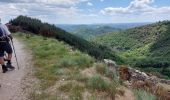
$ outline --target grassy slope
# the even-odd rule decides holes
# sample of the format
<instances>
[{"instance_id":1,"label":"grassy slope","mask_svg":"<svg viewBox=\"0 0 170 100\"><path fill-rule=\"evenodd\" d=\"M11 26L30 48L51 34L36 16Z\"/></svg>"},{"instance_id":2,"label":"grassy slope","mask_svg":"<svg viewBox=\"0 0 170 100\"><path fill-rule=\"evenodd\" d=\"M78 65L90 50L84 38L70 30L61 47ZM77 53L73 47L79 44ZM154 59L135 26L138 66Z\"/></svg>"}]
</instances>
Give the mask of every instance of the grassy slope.
<instances>
[{"instance_id":1,"label":"grassy slope","mask_svg":"<svg viewBox=\"0 0 170 100\"><path fill-rule=\"evenodd\" d=\"M99 97L103 98L107 95L107 98L111 98L112 95L114 95L116 89L115 85L116 86L114 82L109 83L103 79L100 75L95 74L94 76L90 78L85 76L81 74L82 71L90 67L94 66L95 59L86 54L80 52L80 51L76 50L72 50L72 47L62 42L60 42L54 39L48 39L44 40L44 38L40 36L34 36L34 35L28 38L26 38L24 34L20 33L21 34L16 34L16 37L21 38L32 51L33 53L35 67L36 71L35 72L35 76L41 81L36 86L35 90L32 91L30 98L32 100L45 100L68 99L68 98L72 100L82 100L85 92L86 93L91 94L84 98L94 99ZM99 95L103 94L103 97Z\"/></svg>"},{"instance_id":2,"label":"grassy slope","mask_svg":"<svg viewBox=\"0 0 170 100\"><path fill-rule=\"evenodd\" d=\"M33 57L35 69L35 76L39 79L39 83L35 83L35 86L30 95L30 99L33 100L61 100L66 99L77 100L81 100L84 98L91 100L106 99L110 100L115 97L114 96L116 92L116 88L120 88L120 84L116 81L115 80L115 73L109 72L109 71L106 66L102 63L95 63L95 59L86 54L80 52L80 51L76 50L72 50L72 47L62 42L60 42L54 39L44 39L43 37L34 35L30 37L26 36L22 33L18 33L20 34L15 34L15 38L16 37L23 40L28 48L32 50ZM82 71L88 70L92 71L93 67L96 71L92 77L89 77L85 75L81 73L84 72ZM150 93L145 93L146 97L150 97ZM138 96L143 96L143 94L139 94L137 90Z\"/></svg>"},{"instance_id":3,"label":"grassy slope","mask_svg":"<svg viewBox=\"0 0 170 100\"><path fill-rule=\"evenodd\" d=\"M164 61L168 61L170 56L170 36L169 32L170 28L170 22L166 21L162 22L160 22L153 24L147 25L126 30L126 31L119 32L106 35L96 38L97 39L93 41L96 42L106 45L110 47L114 50L116 51L125 58L128 64L132 64L132 65L141 59L156 59L158 60L154 62L160 61L161 64ZM150 62L152 61L147 61ZM139 60L137 60L138 58Z\"/></svg>"}]
</instances>

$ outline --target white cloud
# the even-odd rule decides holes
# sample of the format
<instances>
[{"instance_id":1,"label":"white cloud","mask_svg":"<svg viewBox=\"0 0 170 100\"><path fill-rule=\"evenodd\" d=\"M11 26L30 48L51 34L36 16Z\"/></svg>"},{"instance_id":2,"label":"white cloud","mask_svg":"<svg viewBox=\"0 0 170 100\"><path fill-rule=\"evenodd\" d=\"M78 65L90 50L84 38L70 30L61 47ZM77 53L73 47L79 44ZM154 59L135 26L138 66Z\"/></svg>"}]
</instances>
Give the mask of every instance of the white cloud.
<instances>
[{"instance_id":1,"label":"white cloud","mask_svg":"<svg viewBox=\"0 0 170 100\"><path fill-rule=\"evenodd\" d=\"M102 12L100 13L113 15L118 14L142 14L146 13L159 14L170 13L170 6L166 7L157 7L150 5L155 2L153 1L155 0L134 0L128 5L130 6L125 7L121 7L117 8L113 7L108 7L100 11Z\"/></svg>"},{"instance_id":2,"label":"white cloud","mask_svg":"<svg viewBox=\"0 0 170 100\"><path fill-rule=\"evenodd\" d=\"M94 5L90 2L87 2L88 7L89 6L93 6Z\"/></svg>"},{"instance_id":3,"label":"white cloud","mask_svg":"<svg viewBox=\"0 0 170 100\"><path fill-rule=\"evenodd\" d=\"M55 23L61 16L64 20L64 18L68 18L69 20L68 16L77 16L81 11L80 9L76 7L77 4L85 2L85 3L89 1L90 0L1 0L0 3L0 17L2 18L2 22L8 22L10 19L15 17L19 15L25 15L42 19L43 21L47 21L51 23Z\"/></svg>"},{"instance_id":4,"label":"white cloud","mask_svg":"<svg viewBox=\"0 0 170 100\"><path fill-rule=\"evenodd\" d=\"M66 6L70 5L74 5L81 2L85 2L89 0L1 0L0 2L4 2L13 3L40 3L47 4L60 5L68 5Z\"/></svg>"}]
</instances>

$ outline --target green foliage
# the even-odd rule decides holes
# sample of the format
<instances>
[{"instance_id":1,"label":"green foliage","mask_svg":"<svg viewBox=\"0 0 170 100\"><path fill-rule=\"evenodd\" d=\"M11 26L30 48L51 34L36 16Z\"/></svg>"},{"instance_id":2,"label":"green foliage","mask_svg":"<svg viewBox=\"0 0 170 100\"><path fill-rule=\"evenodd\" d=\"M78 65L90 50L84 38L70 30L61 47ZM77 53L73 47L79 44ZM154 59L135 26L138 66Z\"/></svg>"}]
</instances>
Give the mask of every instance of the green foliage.
<instances>
[{"instance_id":1,"label":"green foliage","mask_svg":"<svg viewBox=\"0 0 170 100\"><path fill-rule=\"evenodd\" d=\"M16 26L20 26L23 30L29 31L35 34L38 34L46 37L50 37L55 38L61 41L63 41L70 45L76 47L74 48L78 48L81 51L85 52L98 59L103 59L107 58L108 59L112 59L116 61L121 63L122 61L120 57L113 52L108 48L104 46L95 44L93 43L88 42L88 41L76 36L69 33L59 28L55 27L55 25L51 25L47 23L43 23L39 20L34 18L32 18L25 16L18 16L17 18L10 21L11 24ZM42 57L44 56L46 55L42 55Z\"/></svg>"},{"instance_id":2,"label":"green foliage","mask_svg":"<svg viewBox=\"0 0 170 100\"><path fill-rule=\"evenodd\" d=\"M168 59L156 58L146 58L144 59L138 59L135 64L134 66L141 67L139 68L153 67L158 68L165 67L169 67L170 65L170 61L169 63Z\"/></svg>"},{"instance_id":3,"label":"green foliage","mask_svg":"<svg viewBox=\"0 0 170 100\"><path fill-rule=\"evenodd\" d=\"M126 62L125 63L127 64L146 69L148 67L154 68L158 68L159 72L163 74L164 75L168 75L170 78L169 74L162 73L162 68L168 68L166 67L170 66L170 21L165 21L161 22L158 22L156 23L143 26L134 28L119 32L116 32L102 36L97 37L93 42L96 42L101 44L112 48L112 50L116 50Z\"/></svg>"},{"instance_id":4,"label":"green foliage","mask_svg":"<svg viewBox=\"0 0 170 100\"><path fill-rule=\"evenodd\" d=\"M100 26L96 25L96 27L92 28L89 26L90 27L86 26L81 26L80 24L79 28L77 25L77 28L73 29L75 30L69 31L69 32L74 34L80 37L84 37L83 38L88 40L92 39L97 36L101 36L99 35L110 33L115 31L119 31L121 29L111 27L109 26Z\"/></svg>"}]
</instances>

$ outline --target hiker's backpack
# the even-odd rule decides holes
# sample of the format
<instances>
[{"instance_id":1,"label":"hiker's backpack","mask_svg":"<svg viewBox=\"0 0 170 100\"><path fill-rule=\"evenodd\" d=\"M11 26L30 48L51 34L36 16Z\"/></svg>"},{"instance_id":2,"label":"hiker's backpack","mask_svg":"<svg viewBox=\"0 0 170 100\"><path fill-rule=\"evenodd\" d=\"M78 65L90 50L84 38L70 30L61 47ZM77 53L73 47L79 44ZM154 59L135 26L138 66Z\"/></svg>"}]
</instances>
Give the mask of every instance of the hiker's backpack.
<instances>
[{"instance_id":1,"label":"hiker's backpack","mask_svg":"<svg viewBox=\"0 0 170 100\"><path fill-rule=\"evenodd\" d=\"M5 36L4 30L1 26L0 28L0 41L4 41L6 38L6 34Z\"/></svg>"}]
</instances>

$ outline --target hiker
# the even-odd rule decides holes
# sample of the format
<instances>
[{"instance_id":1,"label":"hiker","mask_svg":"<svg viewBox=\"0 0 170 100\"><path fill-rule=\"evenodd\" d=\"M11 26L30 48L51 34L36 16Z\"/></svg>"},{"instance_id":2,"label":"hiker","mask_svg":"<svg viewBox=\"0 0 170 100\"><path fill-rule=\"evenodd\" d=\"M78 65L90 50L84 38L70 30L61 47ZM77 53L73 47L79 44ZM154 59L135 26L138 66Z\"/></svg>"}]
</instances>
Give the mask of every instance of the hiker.
<instances>
[{"instance_id":1,"label":"hiker","mask_svg":"<svg viewBox=\"0 0 170 100\"><path fill-rule=\"evenodd\" d=\"M11 34L8 29L7 26L2 24L1 21L1 17L0 20L0 64L2 65L2 69L3 73L5 73L9 70L7 69L12 70L16 69L14 68L16 67L13 67L11 63L12 53L12 51L13 53L12 48L10 44L10 38L12 41L13 37L12 38ZM7 53L7 56L4 60L5 53ZM7 63L5 66L5 61L7 61Z\"/></svg>"}]
</instances>

